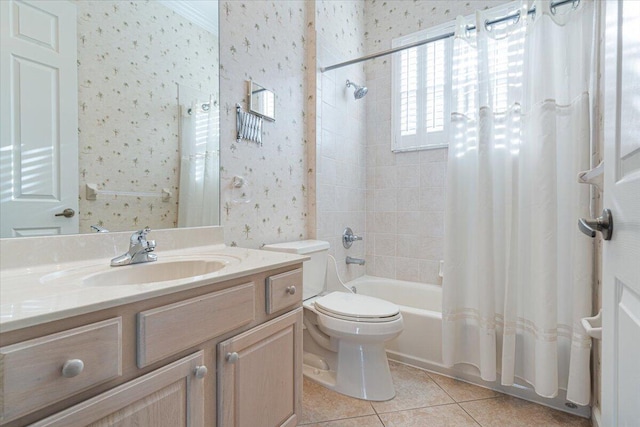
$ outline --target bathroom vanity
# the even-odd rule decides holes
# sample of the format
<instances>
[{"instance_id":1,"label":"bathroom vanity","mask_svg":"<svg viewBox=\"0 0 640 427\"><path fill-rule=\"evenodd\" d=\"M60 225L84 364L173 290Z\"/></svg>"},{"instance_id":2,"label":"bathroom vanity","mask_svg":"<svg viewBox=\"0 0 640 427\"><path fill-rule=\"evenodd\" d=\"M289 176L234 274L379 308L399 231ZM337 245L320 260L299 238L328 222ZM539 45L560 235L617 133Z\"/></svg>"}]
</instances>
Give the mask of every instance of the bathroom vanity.
<instances>
[{"instance_id":1,"label":"bathroom vanity","mask_svg":"<svg viewBox=\"0 0 640 427\"><path fill-rule=\"evenodd\" d=\"M157 262L110 268L108 260L126 248L130 233L118 233L11 240L0 240L2 270L0 290L0 426L99 426L103 425L180 426L296 426L300 415L302 384L302 262L308 258L290 254L225 247L220 227L206 227L195 229L153 231L158 249Z\"/></svg>"}]
</instances>

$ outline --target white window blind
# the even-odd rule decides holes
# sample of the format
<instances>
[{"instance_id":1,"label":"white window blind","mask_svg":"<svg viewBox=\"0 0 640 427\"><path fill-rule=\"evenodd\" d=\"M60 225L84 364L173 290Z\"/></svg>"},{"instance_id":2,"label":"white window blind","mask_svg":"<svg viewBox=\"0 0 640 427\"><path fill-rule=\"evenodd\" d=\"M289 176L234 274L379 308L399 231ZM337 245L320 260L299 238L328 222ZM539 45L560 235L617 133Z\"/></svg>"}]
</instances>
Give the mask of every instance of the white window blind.
<instances>
[{"instance_id":1,"label":"white window blind","mask_svg":"<svg viewBox=\"0 0 640 427\"><path fill-rule=\"evenodd\" d=\"M504 37L505 32L510 32L513 21L507 20L490 26L494 37L487 38L488 63L484 64L488 69L491 80L485 83L489 90L479 95L477 88L478 66L476 49L462 45L458 49L455 64L453 60L453 36L445 39L395 53L392 60L392 89L393 111L392 124L393 134L392 151L397 152L443 147L448 144L452 96L452 76L456 76L457 83L456 92L457 103L455 111L473 115L478 104L489 106L495 114L504 115L512 108L522 85L519 78L522 72L523 39L516 37ZM394 48L454 32L456 22L451 22L392 40ZM487 13L496 17L512 15L520 7L515 3L508 3L492 9ZM466 17L467 23L475 23L475 16ZM516 31L525 31L523 26Z\"/></svg>"},{"instance_id":2,"label":"white window blind","mask_svg":"<svg viewBox=\"0 0 640 427\"><path fill-rule=\"evenodd\" d=\"M448 120L450 112L452 39L445 39L418 47L404 50L395 54L393 60L393 151L409 151L446 146L448 133ZM437 27L428 31L423 31L394 40L394 47L409 44L427 38L434 37L453 30L453 25L450 23L445 26Z\"/></svg>"}]
</instances>

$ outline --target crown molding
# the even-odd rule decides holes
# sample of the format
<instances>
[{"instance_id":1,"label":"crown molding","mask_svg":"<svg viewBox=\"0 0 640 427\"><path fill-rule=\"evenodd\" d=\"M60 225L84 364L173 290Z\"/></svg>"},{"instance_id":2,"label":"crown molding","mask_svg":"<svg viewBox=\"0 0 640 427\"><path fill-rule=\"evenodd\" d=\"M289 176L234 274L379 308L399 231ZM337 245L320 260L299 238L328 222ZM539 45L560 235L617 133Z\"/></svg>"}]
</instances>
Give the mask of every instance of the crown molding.
<instances>
[{"instance_id":1,"label":"crown molding","mask_svg":"<svg viewBox=\"0 0 640 427\"><path fill-rule=\"evenodd\" d=\"M190 21L196 25L214 34L218 35L218 17L217 8L215 11L215 16L208 15L203 8L198 5L204 4L204 2L192 0L159 0L159 2Z\"/></svg>"}]
</instances>

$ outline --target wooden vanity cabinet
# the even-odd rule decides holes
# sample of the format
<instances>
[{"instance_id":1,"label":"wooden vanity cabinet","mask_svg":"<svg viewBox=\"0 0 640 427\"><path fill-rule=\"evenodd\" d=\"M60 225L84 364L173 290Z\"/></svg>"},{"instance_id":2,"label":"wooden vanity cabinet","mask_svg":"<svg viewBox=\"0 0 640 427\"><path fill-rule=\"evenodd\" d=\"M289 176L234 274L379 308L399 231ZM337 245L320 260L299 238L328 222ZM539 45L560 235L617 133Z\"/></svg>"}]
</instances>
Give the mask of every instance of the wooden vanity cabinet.
<instances>
[{"instance_id":1,"label":"wooden vanity cabinet","mask_svg":"<svg viewBox=\"0 0 640 427\"><path fill-rule=\"evenodd\" d=\"M302 375L302 307L273 320L227 340L218 345L218 400L219 406L218 427L296 426L301 409Z\"/></svg>"},{"instance_id":2,"label":"wooden vanity cabinet","mask_svg":"<svg viewBox=\"0 0 640 427\"><path fill-rule=\"evenodd\" d=\"M0 404L14 397L7 392L28 385L34 396L41 396L35 404L28 402L17 411L0 405L0 425L4 427L39 426L121 426L262 427L295 426L300 416L302 385L302 286L301 263L268 271L52 322L0 334ZM88 364L73 378L62 378L62 365L76 354L88 354L85 348L57 346L57 353L50 352L46 346L68 338L107 329L117 325L117 337L111 334L105 348L113 348L117 338L117 352L105 362ZM46 347L35 360L47 368L48 376L43 384L29 377L30 365L21 366L15 356L32 349L34 344ZM287 277L287 286L276 291L266 288L272 277ZM102 348L94 341L88 340L85 347ZM271 301L287 301L268 308L267 298ZM295 295L285 290L296 285ZM55 389L40 389L54 383ZM47 361L50 354L56 359Z\"/></svg>"}]
</instances>

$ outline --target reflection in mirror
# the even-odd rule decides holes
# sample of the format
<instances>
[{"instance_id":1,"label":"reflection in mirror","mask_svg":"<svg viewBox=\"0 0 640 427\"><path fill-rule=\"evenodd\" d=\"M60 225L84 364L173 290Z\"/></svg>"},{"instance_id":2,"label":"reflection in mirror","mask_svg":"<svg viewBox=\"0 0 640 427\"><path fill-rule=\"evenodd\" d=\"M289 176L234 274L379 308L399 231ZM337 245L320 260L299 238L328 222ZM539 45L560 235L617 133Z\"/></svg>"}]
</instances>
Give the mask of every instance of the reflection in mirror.
<instances>
[{"instance_id":1,"label":"reflection in mirror","mask_svg":"<svg viewBox=\"0 0 640 427\"><path fill-rule=\"evenodd\" d=\"M249 107L251 112L271 121L275 121L275 94L271 91L260 85L252 81L248 81L249 91Z\"/></svg>"},{"instance_id":2,"label":"reflection in mirror","mask_svg":"<svg viewBox=\"0 0 640 427\"><path fill-rule=\"evenodd\" d=\"M2 237L89 232L92 224L114 231L130 230L150 225L151 229L219 224L218 176L219 170L219 76L218 0L168 1L105 1L73 0L68 2L14 3L19 16L3 17L3 28L7 19L19 19L22 26L37 26L43 17L55 16L60 24L61 42L68 41L73 48L60 53L74 66L55 70L60 76L60 98L75 100L63 106L51 98L49 112L40 107L30 109L31 113L19 120L21 129L55 129L58 124L47 124L45 118L56 116L55 105L59 105L60 128L71 128L76 135L75 152L62 150L39 157L52 165L51 158L61 160L58 165L42 167L20 163L16 147L39 145L24 139L46 140L45 131L2 133ZM5 201L19 197L37 199L46 205L28 211L43 213L44 217L27 224L17 224L17 220L33 216L23 211L5 217ZM7 176L25 174L28 168L54 171L48 174L52 189L36 187L29 194L23 182L21 188L4 189L16 183ZM43 95L54 93L41 84L29 86L15 79L11 91L19 96L30 95L34 105L42 105ZM61 202L58 189L65 186L71 188L71 197ZM75 209L74 218L54 215L68 208ZM88 184L98 190L92 199L86 197ZM71 186L57 182L67 175L71 176ZM36 16L36 23L24 25L24 18ZM61 138L59 145L64 148L73 138ZM2 62L9 55L3 42ZM27 64L43 62L38 58L32 58ZM41 153L51 153L51 149L40 147ZM41 74L36 81L46 81ZM16 37L21 43L27 37ZM5 128L4 107L2 123ZM41 46L48 41L37 41Z\"/></svg>"},{"instance_id":3,"label":"reflection in mirror","mask_svg":"<svg viewBox=\"0 0 640 427\"><path fill-rule=\"evenodd\" d=\"M218 103L214 94L202 92L179 84L180 122L180 148L181 154L179 196L178 227L201 226L219 224L219 172L220 168L219 153L219 124Z\"/></svg>"}]
</instances>

